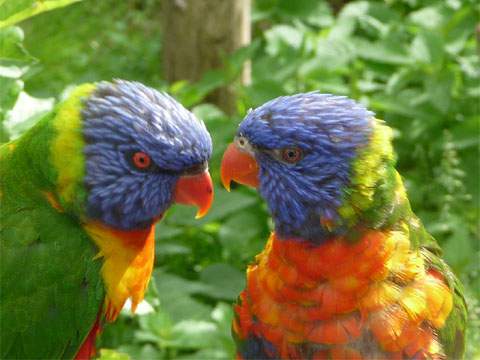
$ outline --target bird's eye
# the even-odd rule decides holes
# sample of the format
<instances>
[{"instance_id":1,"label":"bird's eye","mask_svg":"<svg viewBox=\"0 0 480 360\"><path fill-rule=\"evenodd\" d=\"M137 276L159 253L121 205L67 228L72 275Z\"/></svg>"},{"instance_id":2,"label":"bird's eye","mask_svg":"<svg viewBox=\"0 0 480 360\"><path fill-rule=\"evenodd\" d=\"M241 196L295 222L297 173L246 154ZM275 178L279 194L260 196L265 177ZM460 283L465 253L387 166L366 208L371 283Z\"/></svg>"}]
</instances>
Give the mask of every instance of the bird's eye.
<instances>
[{"instance_id":1,"label":"bird's eye","mask_svg":"<svg viewBox=\"0 0 480 360\"><path fill-rule=\"evenodd\" d=\"M298 148L292 147L293 148L288 148L282 149L281 154L282 160L288 163L292 164L296 163L302 159L303 155L303 154L302 150Z\"/></svg>"},{"instance_id":2,"label":"bird's eye","mask_svg":"<svg viewBox=\"0 0 480 360\"><path fill-rule=\"evenodd\" d=\"M137 151L132 154L132 161L134 165L137 169L145 170L149 168L151 165L151 159L149 155L144 152L141 151Z\"/></svg>"},{"instance_id":3,"label":"bird's eye","mask_svg":"<svg viewBox=\"0 0 480 360\"><path fill-rule=\"evenodd\" d=\"M244 137L240 136L239 138L238 136L238 141L237 141L240 146L240 147L244 147L246 145L246 141Z\"/></svg>"}]
</instances>

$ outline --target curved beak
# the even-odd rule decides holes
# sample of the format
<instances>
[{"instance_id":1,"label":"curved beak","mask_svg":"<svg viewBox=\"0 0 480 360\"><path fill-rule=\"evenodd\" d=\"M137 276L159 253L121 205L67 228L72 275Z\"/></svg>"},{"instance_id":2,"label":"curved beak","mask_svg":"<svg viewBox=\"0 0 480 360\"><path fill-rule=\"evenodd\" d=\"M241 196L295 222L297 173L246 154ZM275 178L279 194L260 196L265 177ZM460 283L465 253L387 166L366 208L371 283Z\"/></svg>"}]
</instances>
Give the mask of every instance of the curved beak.
<instances>
[{"instance_id":1,"label":"curved beak","mask_svg":"<svg viewBox=\"0 0 480 360\"><path fill-rule=\"evenodd\" d=\"M232 180L241 184L247 185L252 187L257 188L259 184L258 173L258 165L254 157L247 153L239 150L236 145L233 143L227 147L222 160L221 169L221 180L224 187L230 192L230 184Z\"/></svg>"},{"instance_id":2,"label":"curved beak","mask_svg":"<svg viewBox=\"0 0 480 360\"><path fill-rule=\"evenodd\" d=\"M194 175L185 175L180 177L177 182L174 191L174 202L181 204L197 206L198 210L195 218L198 219L206 215L213 201L213 184L209 173L206 169L203 173Z\"/></svg>"}]
</instances>

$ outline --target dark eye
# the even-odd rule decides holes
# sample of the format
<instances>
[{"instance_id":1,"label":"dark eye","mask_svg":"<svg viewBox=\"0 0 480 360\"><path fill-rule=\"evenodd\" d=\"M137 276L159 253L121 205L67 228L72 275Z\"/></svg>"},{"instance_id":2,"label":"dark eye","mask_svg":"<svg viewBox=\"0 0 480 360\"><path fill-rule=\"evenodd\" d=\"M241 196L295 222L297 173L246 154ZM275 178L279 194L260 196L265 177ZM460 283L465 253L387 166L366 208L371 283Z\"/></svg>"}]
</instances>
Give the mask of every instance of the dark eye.
<instances>
[{"instance_id":1,"label":"dark eye","mask_svg":"<svg viewBox=\"0 0 480 360\"><path fill-rule=\"evenodd\" d=\"M243 148L246 144L247 143L244 137L240 135L240 136L237 137L237 142L239 146Z\"/></svg>"},{"instance_id":2,"label":"dark eye","mask_svg":"<svg viewBox=\"0 0 480 360\"><path fill-rule=\"evenodd\" d=\"M144 170L148 169L151 165L151 159L149 155L144 152L140 151L139 151L132 153L132 157L131 159L134 166L138 169Z\"/></svg>"},{"instance_id":3,"label":"dark eye","mask_svg":"<svg viewBox=\"0 0 480 360\"><path fill-rule=\"evenodd\" d=\"M303 155L303 153L301 149L297 148L286 148L281 151L282 160L288 163L292 164L296 163L302 159Z\"/></svg>"}]
</instances>

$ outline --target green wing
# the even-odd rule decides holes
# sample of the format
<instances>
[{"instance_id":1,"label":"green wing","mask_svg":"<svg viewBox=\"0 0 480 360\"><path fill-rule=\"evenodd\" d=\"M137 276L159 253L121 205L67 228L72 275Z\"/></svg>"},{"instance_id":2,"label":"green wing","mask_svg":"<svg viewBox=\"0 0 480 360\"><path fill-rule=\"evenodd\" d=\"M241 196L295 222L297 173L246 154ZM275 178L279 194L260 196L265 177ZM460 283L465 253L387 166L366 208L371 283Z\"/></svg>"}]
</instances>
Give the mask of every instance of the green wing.
<instances>
[{"instance_id":1,"label":"green wing","mask_svg":"<svg viewBox=\"0 0 480 360\"><path fill-rule=\"evenodd\" d=\"M462 285L450 268L442 259L442 250L436 241L424 228L420 221L412 214L410 225L411 242L419 246L426 260L428 267L437 271L443 274L452 292L453 300L453 308L444 326L440 331L439 337L446 354L449 359L462 359L465 349L465 336L467 316L467 306L463 294L463 289Z\"/></svg>"},{"instance_id":2,"label":"green wing","mask_svg":"<svg viewBox=\"0 0 480 360\"><path fill-rule=\"evenodd\" d=\"M94 246L79 224L74 218L51 207L42 193L44 190L34 167L29 165L29 159L21 145L7 144L0 147L0 332L0 358L49 358L73 358L90 330L103 303L104 292L100 274L101 260L93 260L96 252ZM42 133L37 133L37 138L41 137Z\"/></svg>"}]
</instances>

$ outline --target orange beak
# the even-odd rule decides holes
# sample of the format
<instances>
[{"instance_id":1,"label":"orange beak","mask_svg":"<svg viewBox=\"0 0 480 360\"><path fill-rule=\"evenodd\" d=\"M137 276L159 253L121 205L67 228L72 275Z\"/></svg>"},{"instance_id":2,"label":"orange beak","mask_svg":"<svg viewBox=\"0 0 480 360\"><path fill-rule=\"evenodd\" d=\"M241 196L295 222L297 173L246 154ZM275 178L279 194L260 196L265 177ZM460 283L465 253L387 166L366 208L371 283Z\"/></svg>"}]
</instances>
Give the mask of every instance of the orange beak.
<instances>
[{"instance_id":1,"label":"orange beak","mask_svg":"<svg viewBox=\"0 0 480 360\"><path fill-rule=\"evenodd\" d=\"M174 190L174 202L186 205L192 205L197 207L198 211L195 218L198 219L206 215L213 201L213 186L209 171L204 171L203 173L195 175L189 175L181 176L178 180Z\"/></svg>"},{"instance_id":2,"label":"orange beak","mask_svg":"<svg viewBox=\"0 0 480 360\"><path fill-rule=\"evenodd\" d=\"M257 188L259 184L258 173L258 165L255 159L248 153L240 151L235 144L231 143L227 148L222 159L221 170L221 179L222 183L227 190L230 191L230 184L232 180L241 184L247 185L252 187Z\"/></svg>"}]
</instances>

